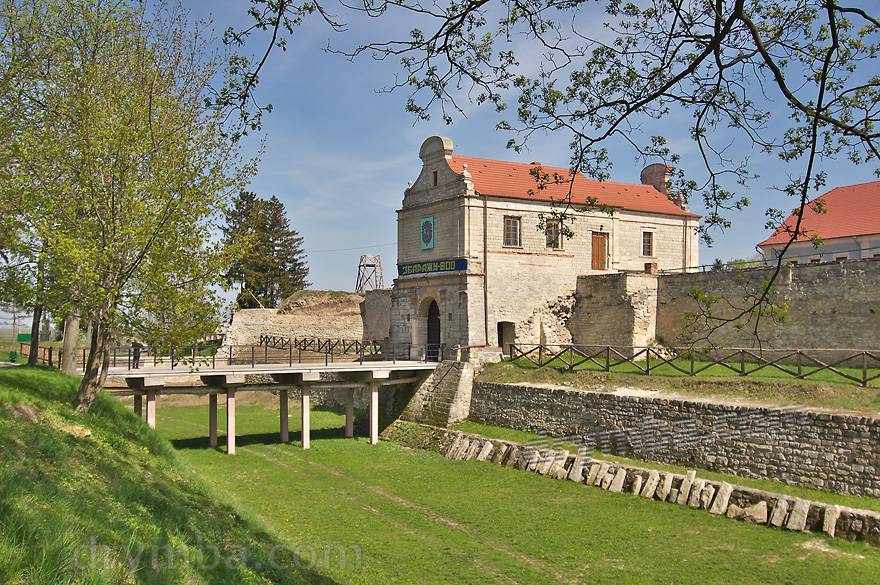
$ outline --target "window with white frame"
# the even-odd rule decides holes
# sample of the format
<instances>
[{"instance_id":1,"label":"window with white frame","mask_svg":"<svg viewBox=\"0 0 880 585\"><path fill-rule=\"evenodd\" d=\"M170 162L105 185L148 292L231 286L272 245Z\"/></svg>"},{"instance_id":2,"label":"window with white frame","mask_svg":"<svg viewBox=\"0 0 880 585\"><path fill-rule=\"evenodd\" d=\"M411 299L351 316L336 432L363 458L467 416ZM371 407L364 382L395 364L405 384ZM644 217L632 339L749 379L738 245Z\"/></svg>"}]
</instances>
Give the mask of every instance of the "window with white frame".
<instances>
[{"instance_id":1,"label":"window with white frame","mask_svg":"<svg viewBox=\"0 0 880 585\"><path fill-rule=\"evenodd\" d=\"M521 247L521 218L514 216L505 216L503 222L503 247Z\"/></svg>"}]
</instances>

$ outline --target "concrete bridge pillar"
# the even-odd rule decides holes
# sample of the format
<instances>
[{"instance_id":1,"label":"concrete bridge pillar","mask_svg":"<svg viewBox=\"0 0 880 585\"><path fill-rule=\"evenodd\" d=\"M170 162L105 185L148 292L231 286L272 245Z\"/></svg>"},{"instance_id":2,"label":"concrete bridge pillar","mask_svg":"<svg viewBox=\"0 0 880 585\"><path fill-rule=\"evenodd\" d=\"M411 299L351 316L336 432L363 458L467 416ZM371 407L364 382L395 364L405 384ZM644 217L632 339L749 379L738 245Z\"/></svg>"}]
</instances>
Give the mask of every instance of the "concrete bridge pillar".
<instances>
[{"instance_id":1,"label":"concrete bridge pillar","mask_svg":"<svg viewBox=\"0 0 880 585\"><path fill-rule=\"evenodd\" d=\"M304 385L302 388L301 397L301 424L302 432L301 437L302 449L310 449L310 397L311 391L308 386Z\"/></svg>"},{"instance_id":2,"label":"concrete bridge pillar","mask_svg":"<svg viewBox=\"0 0 880 585\"><path fill-rule=\"evenodd\" d=\"M283 389L279 391L280 429L280 439L283 444L289 442L289 398L287 389Z\"/></svg>"},{"instance_id":3,"label":"concrete bridge pillar","mask_svg":"<svg viewBox=\"0 0 880 585\"><path fill-rule=\"evenodd\" d=\"M346 389L345 414L345 438L352 438L354 435L354 389Z\"/></svg>"},{"instance_id":4,"label":"concrete bridge pillar","mask_svg":"<svg viewBox=\"0 0 880 585\"><path fill-rule=\"evenodd\" d=\"M370 406L369 412L370 443L374 445L378 443L379 409L379 382L374 380L369 383Z\"/></svg>"},{"instance_id":5,"label":"concrete bridge pillar","mask_svg":"<svg viewBox=\"0 0 880 585\"><path fill-rule=\"evenodd\" d=\"M211 448L216 448L218 444L217 422L218 400L217 393L213 392L209 394L209 443Z\"/></svg>"},{"instance_id":6,"label":"concrete bridge pillar","mask_svg":"<svg viewBox=\"0 0 880 585\"><path fill-rule=\"evenodd\" d=\"M156 417L157 395L156 390L148 390L146 394L146 422L150 428L156 428Z\"/></svg>"},{"instance_id":7,"label":"concrete bridge pillar","mask_svg":"<svg viewBox=\"0 0 880 585\"><path fill-rule=\"evenodd\" d=\"M230 387L226 389L226 395L227 435L227 454L234 455L236 451L236 440L235 417L235 388Z\"/></svg>"},{"instance_id":8,"label":"concrete bridge pillar","mask_svg":"<svg viewBox=\"0 0 880 585\"><path fill-rule=\"evenodd\" d=\"M143 415L143 398L142 394L135 393L133 397L134 403L134 414L140 419Z\"/></svg>"}]
</instances>

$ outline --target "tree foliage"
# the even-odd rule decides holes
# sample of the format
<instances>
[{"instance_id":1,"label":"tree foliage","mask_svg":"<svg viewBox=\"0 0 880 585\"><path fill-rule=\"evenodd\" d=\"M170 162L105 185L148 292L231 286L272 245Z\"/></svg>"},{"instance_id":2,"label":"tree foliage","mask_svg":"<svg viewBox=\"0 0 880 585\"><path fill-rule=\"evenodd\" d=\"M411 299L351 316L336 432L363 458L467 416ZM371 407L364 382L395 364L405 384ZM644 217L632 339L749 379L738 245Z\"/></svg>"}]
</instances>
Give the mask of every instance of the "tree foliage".
<instances>
[{"instance_id":1,"label":"tree foliage","mask_svg":"<svg viewBox=\"0 0 880 585\"><path fill-rule=\"evenodd\" d=\"M238 308L275 307L291 294L307 287L308 268L303 247L303 238L290 226L283 203L274 196L267 199L258 198L253 192L242 191L226 215L225 240L228 244L243 247L245 251L231 265L226 275L228 285L237 284L242 288L236 300Z\"/></svg>"},{"instance_id":2,"label":"tree foliage","mask_svg":"<svg viewBox=\"0 0 880 585\"><path fill-rule=\"evenodd\" d=\"M767 208L767 227L785 232L790 238L777 263L777 276L790 243L806 235L799 220L811 197L827 183L827 167L834 159L875 166L880 165L880 76L877 65L880 18L876 3L865 0L501 0L366 0L336 5L314 1L250 0L253 25L240 31L245 37L257 30L273 30L270 46L284 46L278 31L290 33L306 14L318 13L336 29L344 26L328 15L336 9L396 23L399 16L415 26L392 37L336 50L351 58L365 57L398 62L401 70L385 90L408 92L407 109L422 120L438 112L448 124L465 115L470 104L491 104L505 117L498 127L509 133L508 147L522 150L536 133L556 134L570 144L571 179L578 170L598 179L608 178L612 164L608 148L613 143L629 145L638 158L660 160L675 167L670 191L687 200L701 199L706 210L700 234L707 241L731 226L731 214L749 204L748 185L754 180L753 157L772 157L779 161L775 187L791 196L796 222L784 224L788 210ZM768 294L752 291L737 318L752 322L756 332ZM651 132L658 119L674 121L681 133L665 136ZM695 149L699 163L687 169L681 165L681 150ZM262 60L248 72L247 90L255 85ZM581 211L569 199L561 205L560 215ZM228 40L239 43L242 36L230 33Z\"/></svg>"},{"instance_id":3,"label":"tree foliage","mask_svg":"<svg viewBox=\"0 0 880 585\"><path fill-rule=\"evenodd\" d=\"M28 266L39 265L38 274L52 275L53 308L77 307L84 320L93 322L91 345L80 395L80 409L87 410L107 373L109 345L114 334L136 332L153 345L167 347L211 332L216 326L218 301L210 286L226 264L228 252L216 240L218 221L230 195L240 188L247 170L224 129L224 114L206 105L206 96L220 64L198 26L192 26L177 12L160 5L152 14L140 3L115 0L43 0L4 3L4 9L15 7L21 18L4 22L16 42L48 55L39 68L25 71L14 78L14 98L24 105L23 116L3 121L13 126L6 145L13 164L5 165L0 190L0 201L13 212L19 227L11 260ZM40 28L30 27L39 11Z\"/></svg>"}]
</instances>

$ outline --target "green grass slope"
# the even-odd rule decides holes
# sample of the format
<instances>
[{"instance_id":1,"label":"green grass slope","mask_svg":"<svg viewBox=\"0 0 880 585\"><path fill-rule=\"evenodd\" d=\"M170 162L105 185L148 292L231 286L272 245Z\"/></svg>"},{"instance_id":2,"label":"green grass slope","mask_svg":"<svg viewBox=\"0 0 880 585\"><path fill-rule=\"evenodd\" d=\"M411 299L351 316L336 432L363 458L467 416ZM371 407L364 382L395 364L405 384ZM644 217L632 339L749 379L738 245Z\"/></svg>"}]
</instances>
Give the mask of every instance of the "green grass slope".
<instances>
[{"instance_id":1,"label":"green grass slope","mask_svg":"<svg viewBox=\"0 0 880 585\"><path fill-rule=\"evenodd\" d=\"M281 444L278 435L278 408L244 403L237 407L238 450L235 458L207 446L207 399L193 405L159 405L158 429L178 450L178 456L192 466L216 492L228 493L236 507L257 518L270 530L302 552L317 550L321 570L341 583L355 585L426 584L664 585L848 585L875 584L880 573L880 550L863 544L757 526L685 507L666 504L527 473L486 462L448 460L436 453L410 449L387 440L371 446L363 436L352 439L343 438L344 417L332 410L312 408L312 447L306 452L299 447L299 410L291 405L291 444ZM347 552L345 563L338 556L341 549Z\"/></svg>"},{"instance_id":2,"label":"green grass slope","mask_svg":"<svg viewBox=\"0 0 880 585\"><path fill-rule=\"evenodd\" d=\"M334 583L308 569L309 565L253 521L242 517L201 483L178 458L168 442L147 427L110 396L100 395L89 415L77 416L72 409L78 379L45 368L0 368L0 584L99 583L249 583Z\"/></svg>"}]
</instances>

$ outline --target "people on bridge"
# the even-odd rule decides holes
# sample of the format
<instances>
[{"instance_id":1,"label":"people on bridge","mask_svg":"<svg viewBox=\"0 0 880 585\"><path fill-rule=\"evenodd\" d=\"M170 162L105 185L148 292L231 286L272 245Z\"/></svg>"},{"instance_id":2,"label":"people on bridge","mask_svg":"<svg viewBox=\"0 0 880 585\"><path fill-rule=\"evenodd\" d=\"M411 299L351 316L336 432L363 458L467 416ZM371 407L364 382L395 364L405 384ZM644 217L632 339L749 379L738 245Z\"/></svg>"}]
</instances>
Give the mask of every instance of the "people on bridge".
<instances>
[{"instance_id":1,"label":"people on bridge","mask_svg":"<svg viewBox=\"0 0 880 585\"><path fill-rule=\"evenodd\" d=\"M138 338L133 338L131 342L132 365L133 369L139 369L140 366L141 352L144 346Z\"/></svg>"}]
</instances>

